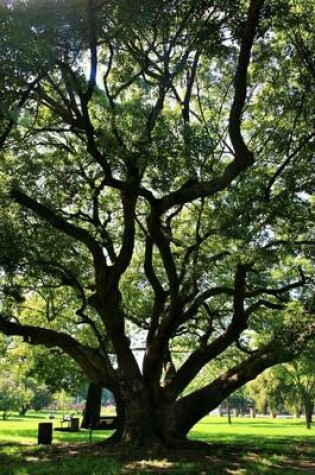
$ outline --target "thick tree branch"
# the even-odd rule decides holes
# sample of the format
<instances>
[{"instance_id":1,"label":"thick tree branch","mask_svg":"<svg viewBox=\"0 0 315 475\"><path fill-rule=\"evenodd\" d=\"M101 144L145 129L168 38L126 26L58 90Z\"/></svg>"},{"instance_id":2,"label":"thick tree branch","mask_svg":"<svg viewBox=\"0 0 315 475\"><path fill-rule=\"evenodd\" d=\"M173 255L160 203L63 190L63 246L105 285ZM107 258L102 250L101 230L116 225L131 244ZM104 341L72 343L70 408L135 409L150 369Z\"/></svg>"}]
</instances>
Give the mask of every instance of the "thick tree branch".
<instances>
[{"instance_id":1,"label":"thick tree branch","mask_svg":"<svg viewBox=\"0 0 315 475\"><path fill-rule=\"evenodd\" d=\"M108 359L105 355L103 350L86 347L70 336L64 333L49 329L28 325L24 325L14 322L12 318L6 316L0 315L0 331L6 335L11 336L21 336L27 342L34 345L42 345L48 348L57 347L61 349L77 362L83 370L88 378L99 382L104 386L108 385L112 387L115 380L114 371ZM105 364L107 360L107 365Z\"/></svg>"},{"instance_id":2,"label":"thick tree branch","mask_svg":"<svg viewBox=\"0 0 315 475\"><path fill-rule=\"evenodd\" d=\"M180 434L186 434L196 422L209 413L209 411L216 408L220 403L237 389L253 379L270 366L287 361L293 356L289 354L279 351L279 344L272 342L264 348L249 357L240 364L232 368L211 383L199 390L194 392L187 396L178 400L176 404L176 424L177 428L176 432Z\"/></svg>"},{"instance_id":3,"label":"thick tree branch","mask_svg":"<svg viewBox=\"0 0 315 475\"><path fill-rule=\"evenodd\" d=\"M225 173L227 173L235 167L241 170L252 164L253 160L253 156L247 147L243 139L241 132L241 121L243 110L245 104L247 92L247 80L248 68L250 63L251 53L257 28L259 24L260 12L265 0L251 0L243 33L240 49L238 64L234 80L234 99L232 105L229 122L229 134L235 153L235 159L227 168Z\"/></svg>"},{"instance_id":4,"label":"thick tree branch","mask_svg":"<svg viewBox=\"0 0 315 475\"><path fill-rule=\"evenodd\" d=\"M282 332L272 341L257 351L237 365L231 368L207 385L183 398L179 399L176 403L176 410L177 432L185 434L190 430L193 425L212 410L216 408L222 401L236 390L255 378L266 369L274 365L290 361L298 356L303 350L310 339L314 339L315 335L315 324L312 320L307 327L303 326L303 322L299 325L294 324L290 327L285 327Z\"/></svg>"},{"instance_id":5,"label":"thick tree branch","mask_svg":"<svg viewBox=\"0 0 315 475\"><path fill-rule=\"evenodd\" d=\"M144 269L145 273L147 277L156 296L161 296L165 294L165 292L155 272L152 260L153 260L153 242L151 238L147 235L146 242L145 250Z\"/></svg>"}]
</instances>

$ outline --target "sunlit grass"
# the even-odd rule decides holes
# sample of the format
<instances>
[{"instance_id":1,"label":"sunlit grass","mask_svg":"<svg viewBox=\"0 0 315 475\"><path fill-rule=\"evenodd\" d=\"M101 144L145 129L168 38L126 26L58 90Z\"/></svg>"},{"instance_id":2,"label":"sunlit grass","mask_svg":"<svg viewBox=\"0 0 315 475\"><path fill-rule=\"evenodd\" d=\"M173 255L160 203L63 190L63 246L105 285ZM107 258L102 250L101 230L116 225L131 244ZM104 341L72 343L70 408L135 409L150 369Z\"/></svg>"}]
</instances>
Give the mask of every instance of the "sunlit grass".
<instances>
[{"instance_id":1,"label":"sunlit grass","mask_svg":"<svg viewBox=\"0 0 315 475\"><path fill-rule=\"evenodd\" d=\"M206 417L196 425L190 433L190 438L201 440L212 443L217 443L240 444L244 443L249 444L259 444L268 445L268 442L272 443L276 442L281 443L281 441L290 442L302 442L308 440L315 442L315 430L310 430L306 429L304 421L301 419L260 418L252 419L239 417L232 419L232 424L228 424L226 418L214 417Z\"/></svg>"},{"instance_id":2,"label":"sunlit grass","mask_svg":"<svg viewBox=\"0 0 315 475\"><path fill-rule=\"evenodd\" d=\"M7 421L0 420L0 443L9 442L32 444L37 443L38 428L38 424L42 422L51 422L53 425L53 442L86 442L103 440L111 434L111 431L93 431L92 433L88 430L81 430L78 432L64 432L55 430L62 426L61 420L63 415L57 415L55 419L51 420L48 419L48 414L43 412L36 413L34 412L30 412L24 417L10 417Z\"/></svg>"}]
</instances>

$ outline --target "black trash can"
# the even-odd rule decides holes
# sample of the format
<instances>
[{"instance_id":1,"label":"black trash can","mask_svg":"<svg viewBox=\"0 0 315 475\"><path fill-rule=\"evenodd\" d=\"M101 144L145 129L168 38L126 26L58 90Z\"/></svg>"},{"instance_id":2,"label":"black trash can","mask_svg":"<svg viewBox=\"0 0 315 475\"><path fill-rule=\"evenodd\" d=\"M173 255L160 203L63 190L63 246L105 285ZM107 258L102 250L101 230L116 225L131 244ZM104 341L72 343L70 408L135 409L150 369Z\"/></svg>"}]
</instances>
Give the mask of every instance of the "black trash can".
<instances>
[{"instance_id":1,"label":"black trash can","mask_svg":"<svg viewBox=\"0 0 315 475\"><path fill-rule=\"evenodd\" d=\"M38 423L38 444L43 444L50 445L52 442L52 438L53 424L50 422L46 422L42 423Z\"/></svg>"}]
</instances>

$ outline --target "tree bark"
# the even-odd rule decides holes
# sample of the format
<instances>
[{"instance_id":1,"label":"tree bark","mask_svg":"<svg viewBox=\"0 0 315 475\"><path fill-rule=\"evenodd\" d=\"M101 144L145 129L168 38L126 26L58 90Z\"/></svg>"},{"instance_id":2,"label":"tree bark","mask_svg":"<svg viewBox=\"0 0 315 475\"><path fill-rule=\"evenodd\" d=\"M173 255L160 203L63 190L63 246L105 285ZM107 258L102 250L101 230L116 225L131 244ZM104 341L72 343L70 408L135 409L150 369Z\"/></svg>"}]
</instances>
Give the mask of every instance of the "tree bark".
<instances>
[{"instance_id":1,"label":"tree bark","mask_svg":"<svg viewBox=\"0 0 315 475\"><path fill-rule=\"evenodd\" d=\"M161 423L161 411L159 411L159 404L152 401L151 395L146 387L142 378L138 378L131 381L122 381L119 388L119 402L121 409L121 416L122 422L118 429L120 443L126 444L132 448L138 448L148 446L152 447L156 445L160 445L165 438L166 430Z\"/></svg>"}]
</instances>

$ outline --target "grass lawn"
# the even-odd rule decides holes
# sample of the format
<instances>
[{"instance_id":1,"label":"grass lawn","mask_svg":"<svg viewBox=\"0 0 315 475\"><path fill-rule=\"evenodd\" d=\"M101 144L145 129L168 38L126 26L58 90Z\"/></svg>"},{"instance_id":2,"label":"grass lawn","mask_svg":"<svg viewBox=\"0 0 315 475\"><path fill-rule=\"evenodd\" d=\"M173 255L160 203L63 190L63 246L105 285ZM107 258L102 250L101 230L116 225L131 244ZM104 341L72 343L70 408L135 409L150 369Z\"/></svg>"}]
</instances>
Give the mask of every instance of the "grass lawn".
<instances>
[{"instance_id":1,"label":"grass lawn","mask_svg":"<svg viewBox=\"0 0 315 475\"><path fill-rule=\"evenodd\" d=\"M229 426L225 418L207 417L194 427L190 434L192 439L208 442L210 448L199 451L180 451L155 454L131 453L119 453L103 446L102 441L112 432L108 431L94 431L91 438L89 431L82 430L76 433L53 431L53 442L52 446L37 446L37 434L38 422L48 422L46 414L30 414L24 418L11 418L7 421L0 421L0 475L79 475L158 474L191 475L222 474L281 474L315 474L315 429L307 431L302 420L290 419L264 419L234 418ZM53 420L54 427L60 426L60 420Z\"/></svg>"}]
</instances>

